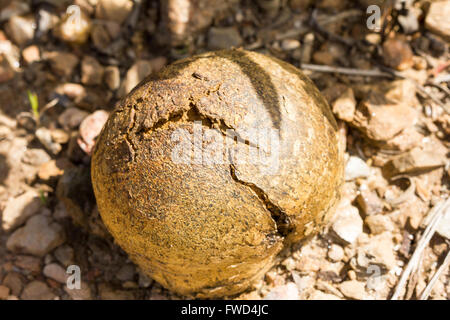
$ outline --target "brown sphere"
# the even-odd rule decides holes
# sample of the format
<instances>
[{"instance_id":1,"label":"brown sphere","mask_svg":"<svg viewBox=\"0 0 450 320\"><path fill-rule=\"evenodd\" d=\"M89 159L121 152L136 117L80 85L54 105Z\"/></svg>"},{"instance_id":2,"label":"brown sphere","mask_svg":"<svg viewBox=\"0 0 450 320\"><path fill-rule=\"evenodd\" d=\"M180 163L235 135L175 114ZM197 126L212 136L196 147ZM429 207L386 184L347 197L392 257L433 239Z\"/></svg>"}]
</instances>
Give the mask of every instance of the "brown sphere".
<instances>
[{"instance_id":1,"label":"brown sphere","mask_svg":"<svg viewBox=\"0 0 450 320\"><path fill-rule=\"evenodd\" d=\"M293 66L272 57L242 50L226 50L206 53L176 62L146 79L121 101L109 118L98 139L92 160L92 176L94 191L103 221L118 243L146 273L165 287L180 294L201 297L219 297L235 295L247 289L272 266L283 249L320 229L329 219L337 202L343 177L343 156L339 147L337 126L327 103L313 83Z\"/></svg>"}]
</instances>

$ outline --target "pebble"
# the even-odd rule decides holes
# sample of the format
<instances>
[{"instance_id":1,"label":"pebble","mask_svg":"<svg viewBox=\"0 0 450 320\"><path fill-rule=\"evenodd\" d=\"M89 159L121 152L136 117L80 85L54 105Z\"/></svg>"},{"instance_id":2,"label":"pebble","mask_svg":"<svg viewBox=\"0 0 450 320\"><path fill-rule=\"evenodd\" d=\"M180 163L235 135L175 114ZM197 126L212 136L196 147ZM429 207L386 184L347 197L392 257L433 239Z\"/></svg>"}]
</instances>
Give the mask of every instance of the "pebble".
<instances>
[{"instance_id":1,"label":"pebble","mask_svg":"<svg viewBox=\"0 0 450 320\"><path fill-rule=\"evenodd\" d=\"M438 150L434 150L429 148L425 149L420 147L417 147L395 158L386 164L385 168L390 174L395 175L405 173L410 173L420 171L432 170L441 167L445 165L446 161L446 155Z\"/></svg>"},{"instance_id":2,"label":"pebble","mask_svg":"<svg viewBox=\"0 0 450 320\"><path fill-rule=\"evenodd\" d=\"M28 220L25 226L15 231L7 240L6 246L9 251L16 252L21 252L43 257L44 256L55 248L65 242L65 234L63 228L57 223L52 221L50 217L40 214L32 217Z\"/></svg>"},{"instance_id":3,"label":"pebble","mask_svg":"<svg viewBox=\"0 0 450 320\"><path fill-rule=\"evenodd\" d=\"M270 291L264 298L264 300L299 300L299 292L296 284L292 283L288 283L288 284L276 287L270 290Z\"/></svg>"},{"instance_id":4,"label":"pebble","mask_svg":"<svg viewBox=\"0 0 450 320\"><path fill-rule=\"evenodd\" d=\"M38 166L50 160L52 158L42 149L35 148L31 148L26 150L22 158L22 161L27 164Z\"/></svg>"},{"instance_id":5,"label":"pebble","mask_svg":"<svg viewBox=\"0 0 450 320\"><path fill-rule=\"evenodd\" d=\"M120 82L120 72L118 67L116 66L107 66L104 70L104 80L108 87L112 90L116 90L119 88Z\"/></svg>"},{"instance_id":6,"label":"pebble","mask_svg":"<svg viewBox=\"0 0 450 320\"><path fill-rule=\"evenodd\" d=\"M370 169L368 165L360 158L356 156L350 156L346 164L345 169L345 179L346 181L350 181L354 180L358 178L364 178L369 176L370 174Z\"/></svg>"},{"instance_id":7,"label":"pebble","mask_svg":"<svg viewBox=\"0 0 450 320\"><path fill-rule=\"evenodd\" d=\"M336 244L332 244L329 249L327 254L329 259L335 262L337 262L341 261L344 257L344 251L342 247Z\"/></svg>"},{"instance_id":8,"label":"pebble","mask_svg":"<svg viewBox=\"0 0 450 320\"><path fill-rule=\"evenodd\" d=\"M450 13L450 1L433 1L430 5L425 21L425 27L431 31L448 39L450 38L450 23L449 19Z\"/></svg>"},{"instance_id":9,"label":"pebble","mask_svg":"<svg viewBox=\"0 0 450 320\"><path fill-rule=\"evenodd\" d=\"M365 258L367 259L367 265L366 262L360 265L361 267L366 268L372 264L381 266L387 270L392 270L397 267L397 263L396 258L394 251L394 244L391 232L384 232L374 236L370 238L370 240L366 245L362 246L360 251L365 254Z\"/></svg>"},{"instance_id":10,"label":"pebble","mask_svg":"<svg viewBox=\"0 0 450 320\"><path fill-rule=\"evenodd\" d=\"M207 45L210 50L216 50L225 49L233 47L239 47L243 42L242 38L239 32L236 28L232 27L221 28L211 27L208 32L208 38Z\"/></svg>"},{"instance_id":11,"label":"pebble","mask_svg":"<svg viewBox=\"0 0 450 320\"><path fill-rule=\"evenodd\" d=\"M78 57L73 54L67 52L55 51L50 52L44 52L43 58L49 61L51 67L56 74L60 76L69 77L71 76L73 72L79 61Z\"/></svg>"},{"instance_id":12,"label":"pebble","mask_svg":"<svg viewBox=\"0 0 450 320\"><path fill-rule=\"evenodd\" d=\"M94 58L90 56L85 56L81 63L81 83L88 85L97 85L101 84L103 79L104 69L102 65Z\"/></svg>"},{"instance_id":13,"label":"pebble","mask_svg":"<svg viewBox=\"0 0 450 320\"><path fill-rule=\"evenodd\" d=\"M4 56L5 55L0 55L0 83L6 82L14 78L15 72L14 68L12 67L10 63Z\"/></svg>"},{"instance_id":14,"label":"pebble","mask_svg":"<svg viewBox=\"0 0 450 320\"><path fill-rule=\"evenodd\" d=\"M40 52L38 46L34 45L31 45L27 47L22 51L22 56L24 60L28 65L40 60Z\"/></svg>"},{"instance_id":15,"label":"pebble","mask_svg":"<svg viewBox=\"0 0 450 320\"><path fill-rule=\"evenodd\" d=\"M69 140L70 136L69 135L66 131L56 128L58 129L52 129L51 132L51 136L53 141L59 144L66 144Z\"/></svg>"},{"instance_id":16,"label":"pebble","mask_svg":"<svg viewBox=\"0 0 450 320\"><path fill-rule=\"evenodd\" d=\"M123 82L122 83L118 92L118 97L122 97L129 93L133 88L147 76L152 72L152 65L150 61L146 60L139 60L133 64L127 72Z\"/></svg>"},{"instance_id":17,"label":"pebble","mask_svg":"<svg viewBox=\"0 0 450 320\"><path fill-rule=\"evenodd\" d=\"M385 41L383 45L383 53L384 63L388 66L395 69L400 71L405 70L411 68L414 64L413 57L413 53L409 44L404 40L400 38L392 38Z\"/></svg>"},{"instance_id":18,"label":"pebble","mask_svg":"<svg viewBox=\"0 0 450 320\"><path fill-rule=\"evenodd\" d=\"M394 231L395 227L393 223L389 217L384 215L378 214L377 215L367 216L365 220L365 224L370 228L371 234L377 235L387 231L390 232Z\"/></svg>"},{"instance_id":19,"label":"pebble","mask_svg":"<svg viewBox=\"0 0 450 320\"><path fill-rule=\"evenodd\" d=\"M41 208L42 204L36 191L30 190L15 198L10 198L7 202L3 211L2 218L2 229L7 232L11 231L22 224L30 217L37 213Z\"/></svg>"},{"instance_id":20,"label":"pebble","mask_svg":"<svg viewBox=\"0 0 450 320\"><path fill-rule=\"evenodd\" d=\"M104 300L133 300L134 296L132 292L123 290L114 290L112 287L105 283L102 283L98 285L99 294L101 299Z\"/></svg>"},{"instance_id":21,"label":"pebble","mask_svg":"<svg viewBox=\"0 0 450 320\"><path fill-rule=\"evenodd\" d=\"M364 283L356 280L347 280L349 281L345 281L339 285L339 289L345 297L352 299L358 300L362 300L366 297L365 287Z\"/></svg>"},{"instance_id":22,"label":"pebble","mask_svg":"<svg viewBox=\"0 0 450 320\"><path fill-rule=\"evenodd\" d=\"M359 206L363 212L366 216L374 215L382 212L383 208L383 204L381 200L379 198L376 192L370 190L366 187L364 188L360 188L360 194L357 196L356 201Z\"/></svg>"},{"instance_id":23,"label":"pebble","mask_svg":"<svg viewBox=\"0 0 450 320\"><path fill-rule=\"evenodd\" d=\"M121 281L132 281L134 278L135 273L135 269L133 265L129 264L126 264L119 269L116 274L116 278Z\"/></svg>"},{"instance_id":24,"label":"pebble","mask_svg":"<svg viewBox=\"0 0 450 320\"><path fill-rule=\"evenodd\" d=\"M80 285L80 289L70 289L66 286L64 286L64 289L67 294L74 300L92 300L92 293L90 288L86 282L82 281L81 281Z\"/></svg>"},{"instance_id":25,"label":"pebble","mask_svg":"<svg viewBox=\"0 0 450 320\"><path fill-rule=\"evenodd\" d=\"M358 209L350 204L343 201L338 207L334 216L332 225L332 229L339 237L347 243L353 243L357 238L363 231L363 222L359 214Z\"/></svg>"},{"instance_id":26,"label":"pebble","mask_svg":"<svg viewBox=\"0 0 450 320\"><path fill-rule=\"evenodd\" d=\"M62 245L57 248L53 253L55 257L63 266L68 267L69 265L73 264L74 260L74 252L73 248L67 245Z\"/></svg>"},{"instance_id":27,"label":"pebble","mask_svg":"<svg viewBox=\"0 0 450 320\"><path fill-rule=\"evenodd\" d=\"M10 292L10 288L6 287L7 286L0 285L0 300L7 300L7 299L9 296Z\"/></svg>"},{"instance_id":28,"label":"pebble","mask_svg":"<svg viewBox=\"0 0 450 320\"><path fill-rule=\"evenodd\" d=\"M10 18L5 27L6 32L9 36L17 45L22 46L33 39L34 36L35 26L34 16L14 16Z\"/></svg>"},{"instance_id":29,"label":"pebble","mask_svg":"<svg viewBox=\"0 0 450 320\"><path fill-rule=\"evenodd\" d=\"M36 274L40 273L41 269L41 259L33 256L22 255L18 255L14 261L14 265L22 269L30 272Z\"/></svg>"},{"instance_id":30,"label":"pebble","mask_svg":"<svg viewBox=\"0 0 450 320\"><path fill-rule=\"evenodd\" d=\"M58 118L58 122L61 126L67 130L70 129L74 129L78 127L81 123L89 114L88 112L79 109L74 107L65 110Z\"/></svg>"},{"instance_id":31,"label":"pebble","mask_svg":"<svg viewBox=\"0 0 450 320\"><path fill-rule=\"evenodd\" d=\"M24 277L20 274L16 272L9 272L4 278L2 284L2 285L7 287L11 290L11 294L15 296L19 296L22 291L24 282Z\"/></svg>"},{"instance_id":32,"label":"pebble","mask_svg":"<svg viewBox=\"0 0 450 320\"><path fill-rule=\"evenodd\" d=\"M60 152L62 148L60 144L53 141L51 131L48 129L44 127L39 127L41 128L37 129L35 133L36 137L41 143L44 147L54 155L56 155Z\"/></svg>"},{"instance_id":33,"label":"pebble","mask_svg":"<svg viewBox=\"0 0 450 320\"><path fill-rule=\"evenodd\" d=\"M68 276L65 269L58 264L56 263L50 263L45 266L43 270L43 274L47 277L56 281L63 284L67 284L66 283Z\"/></svg>"},{"instance_id":34,"label":"pebble","mask_svg":"<svg viewBox=\"0 0 450 320\"><path fill-rule=\"evenodd\" d=\"M438 226L436 230L441 236L449 240L450 240L450 210L448 207L446 212L445 212L443 217L438 225Z\"/></svg>"},{"instance_id":35,"label":"pebble","mask_svg":"<svg viewBox=\"0 0 450 320\"><path fill-rule=\"evenodd\" d=\"M294 50L300 47L300 41L299 41L295 39L284 39L281 43L281 48L284 50L291 51L289 50Z\"/></svg>"},{"instance_id":36,"label":"pebble","mask_svg":"<svg viewBox=\"0 0 450 320\"><path fill-rule=\"evenodd\" d=\"M24 289L20 297L23 300L52 300L56 297L52 292L50 289L44 282L35 280L35 281L30 282Z\"/></svg>"},{"instance_id":37,"label":"pebble","mask_svg":"<svg viewBox=\"0 0 450 320\"><path fill-rule=\"evenodd\" d=\"M48 181L56 179L60 176L63 175L65 169L72 167L73 165L70 161L65 158L61 158L55 160L53 159L45 163L44 163L39 167L38 176L41 180Z\"/></svg>"},{"instance_id":38,"label":"pebble","mask_svg":"<svg viewBox=\"0 0 450 320\"><path fill-rule=\"evenodd\" d=\"M64 16L61 22L55 30L55 35L65 42L76 44L81 44L85 43L89 36L92 25L90 18L80 9L80 14L76 17L72 16L76 13L67 14Z\"/></svg>"},{"instance_id":39,"label":"pebble","mask_svg":"<svg viewBox=\"0 0 450 320\"><path fill-rule=\"evenodd\" d=\"M106 20L110 20L115 22L119 24L123 23L130 13L133 7L133 1L129 0L99 0L96 5L95 16L98 19Z\"/></svg>"},{"instance_id":40,"label":"pebble","mask_svg":"<svg viewBox=\"0 0 450 320\"><path fill-rule=\"evenodd\" d=\"M340 300L342 299L333 294L326 293L322 291L318 290L315 290L310 294L309 299L310 300Z\"/></svg>"},{"instance_id":41,"label":"pebble","mask_svg":"<svg viewBox=\"0 0 450 320\"><path fill-rule=\"evenodd\" d=\"M2 2L2 8L0 12L0 22L2 22L10 19L11 17L18 16L26 14L30 11L30 4L24 1L15 0L13 1L8 1Z\"/></svg>"},{"instance_id":42,"label":"pebble","mask_svg":"<svg viewBox=\"0 0 450 320\"><path fill-rule=\"evenodd\" d=\"M378 141L385 141L389 140L406 128L412 127L417 122L418 113L409 103L392 103L388 101L386 96L377 92L373 91L358 105L352 124L365 134L370 139Z\"/></svg>"},{"instance_id":43,"label":"pebble","mask_svg":"<svg viewBox=\"0 0 450 320\"><path fill-rule=\"evenodd\" d=\"M349 88L343 92L341 96L340 96L333 102L332 107L333 113L340 119L349 122L351 122L353 119L356 107L356 100L352 89Z\"/></svg>"},{"instance_id":44,"label":"pebble","mask_svg":"<svg viewBox=\"0 0 450 320\"><path fill-rule=\"evenodd\" d=\"M95 140L100 133L102 129L108 118L109 114L106 110L98 110L85 118L80 125L79 131L80 137L78 140L79 147L88 154L92 154L91 153L95 144Z\"/></svg>"}]
</instances>

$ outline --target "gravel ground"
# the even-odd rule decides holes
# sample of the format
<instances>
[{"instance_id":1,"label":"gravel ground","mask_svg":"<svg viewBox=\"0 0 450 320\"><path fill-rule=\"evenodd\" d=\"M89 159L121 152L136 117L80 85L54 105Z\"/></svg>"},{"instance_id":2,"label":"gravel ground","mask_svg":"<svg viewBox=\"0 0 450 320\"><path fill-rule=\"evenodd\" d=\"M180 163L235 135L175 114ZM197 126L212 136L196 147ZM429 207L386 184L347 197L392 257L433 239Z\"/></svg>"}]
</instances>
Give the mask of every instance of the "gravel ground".
<instances>
[{"instance_id":1,"label":"gravel ground","mask_svg":"<svg viewBox=\"0 0 450 320\"><path fill-rule=\"evenodd\" d=\"M346 156L345 185L342 199L333 221L319 234L298 245L251 290L236 298L243 299L391 299L409 262L413 270L395 296L401 299L450 299L449 267L450 209L437 210L449 195L449 167L450 103L449 78L450 1L343 1L275 0L269 1L205 0L137 1L126 0L26 1L6 1L0 2L0 299L181 299L142 274L115 243L101 222L92 191L89 168L90 156L95 139L116 102L146 76L174 60L209 50L238 47L273 55L302 68L325 95L338 121ZM81 272L81 289L68 289L66 269L75 264ZM382 2L379 30L368 23L367 5ZM438 277L428 295L425 289L439 269Z\"/></svg>"}]
</instances>

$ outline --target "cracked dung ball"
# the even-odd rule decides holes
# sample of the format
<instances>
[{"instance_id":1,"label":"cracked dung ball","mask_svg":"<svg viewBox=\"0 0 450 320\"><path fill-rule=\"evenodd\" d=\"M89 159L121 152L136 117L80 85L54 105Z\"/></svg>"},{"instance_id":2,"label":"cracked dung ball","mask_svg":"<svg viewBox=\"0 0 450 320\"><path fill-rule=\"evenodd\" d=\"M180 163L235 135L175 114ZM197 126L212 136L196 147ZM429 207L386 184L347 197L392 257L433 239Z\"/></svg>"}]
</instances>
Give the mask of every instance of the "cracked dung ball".
<instances>
[{"instance_id":1,"label":"cracked dung ball","mask_svg":"<svg viewBox=\"0 0 450 320\"><path fill-rule=\"evenodd\" d=\"M92 175L94 191L103 221L118 243L141 269L165 287L179 294L200 297L219 297L235 295L247 289L276 263L282 250L320 229L328 221L339 196L339 188L343 180L343 156L339 147L337 126L329 107L313 83L293 66L272 57L242 50L225 50L206 53L176 62L144 80L120 102L110 116L98 139L92 159Z\"/></svg>"}]
</instances>

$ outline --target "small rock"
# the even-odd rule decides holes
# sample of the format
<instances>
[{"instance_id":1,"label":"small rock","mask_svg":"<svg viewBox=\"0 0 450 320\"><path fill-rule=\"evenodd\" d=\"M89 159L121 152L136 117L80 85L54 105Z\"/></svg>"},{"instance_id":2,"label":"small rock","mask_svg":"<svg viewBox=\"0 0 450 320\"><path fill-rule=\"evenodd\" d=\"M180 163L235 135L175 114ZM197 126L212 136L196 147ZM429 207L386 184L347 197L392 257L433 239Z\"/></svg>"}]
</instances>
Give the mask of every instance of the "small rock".
<instances>
[{"instance_id":1,"label":"small rock","mask_svg":"<svg viewBox=\"0 0 450 320\"><path fill-rule=\"evenodd\" d=\"M100 298L103 300L134 300L134 296L132 292L128 291L120 290L115 290L105 283L101 283L98 287Z\"/></svg>"},{"instance_id":2,"label":"small rock","mask_svg":"<svg viewBox=\"0 0 450 320\"><path fill-rule=\"evenodd\" d=\"M225 49L233 47L237 47L241 45L243 41L239 32L236 28L232 27L221 28L211 27L208 32L208 48L211 50L216 50Z\"/></svg>"},{"instance_id":3,"label":"small rock","mask_svg":"<svg viewBox=\"0 0 450 320\"><path fill-rule=\"evenodd\" d=\"M56 263L53 263L46 265L43 270L43 274L48 278L52 279L60 283L65 284L66 284L68 276L65 269L60 266L60 265Z\"/></svg>"},{"instance_id":4,"label":"small rock","mask_svg":"<svg viewBox=\"0 0 450 320\"><path fill-rule=\"evenodd\" d=\"M314 1L312 0L290 0L289 2L289 6L294 10L298 11L302 11L308 8Z\"/></svg>"},{"instance_id":5,"label":"small rock","mask_svg":"<svg viewBox=\"0 0 450 320\"><path fill-rule=\"evenodd\" d=\"M359 266L366 268L372 265L378 265L382 267L388 271L393 269L397 267L396 257L394 251L394 244L391 232L384 232L371 237L368 243L360 248L362 253L364 253L366 261Z\"/></svg>"},{"instance_id":6,"label":"small rock","mask_svg":"<svg viewBox=\"0 0 450 320\"><path fill-rule=\"evenodd\" d=\"M450 3L447 1L433 1L430 5L425 21L425 27L431 31L448 39L450 38L450 22L448 17L450 16Z\"/></svg>"},{"instance_id":7,"label":"small rock","mask_svg":"<svg viewBox=\"0 0 450 320\"><path fill-rule=\"evenodd\" d=\"M390 232L394 231L395 227L393 223L389 217L384 215L379 214L375 215L367 216L365 220L366 225L368 226L372 234L376 235L387 231Z\"/></svg>"},{"instance_id":8,"label":"small rock","mask_svg":"<svg viewBox=\"0 0 450 320\"><path fill-rule=\"evenodd\" d=\"M340 300L342 299L337 296L332 294L326 293L322 291L318 290L315 290L310 294L309 299L310 300Z\"/></svg>"},{"instance_id":9,"label":"small rock","mask_svg":"<svg viewBox=\"0 0 450 320\"><path fill-rule=\"evenodd\" d=\"M34 16L12 16L9 20L5 27L5 29L9 36L17 45L21 46L32 40L34 36L35 25Z\"/></svg>"},{"instance_id":10,"label":"small rock","mask_svg":"<svg viewBox=\"0 0 450 320\"><path fill-rule=\"evenodd\" d=\"M289 50L294 50L300 47L300 43L298 40L294 39L284 39L281 43L281 48L284 50L291 51Z\"/></svg>"},{"instance_id":11,"label":"small rock","mask_svg":"<svg viewBox=\"0 0 450 320\"><path fill-rule=\"evenodd\" d=\"M30 4L24 1L21 1L16 0L12 1L6 1L2 2L0 14L0 22L2 22L10 19L11 17L18 16L26 14L30 11Z\"/></svg>"},{"instance_id":12,"label":"small rock","mask_svg":"<svg viewBox=\"0 0 450 320\"><path fill-rule=\"evenodd\" d=\"M2 216L2 229L7 232L11 231L25 222L28 218L37 213L40 209L42 205L37 192L30 190L19 196L15 198L10 198L6 204Z\"/></svg>"},{"instance_id":13,"label":"small rock","mask_svg":"<svg viewBox=\"0 0 450 320\"><path fill-rule=\"evenodd\" d=\"M350 157L347 162L345 169L345 179L346 181L350 181L354 180L358 178L364 178L369 176L370 174L370 169L368 165L360 158L355 156L350 156Z\"/></svg>"},{"instance_id":14,"label":"small rock","mask_svg":"<svg viewBox=\"0 0 450 320\"><path fill-rule=\"evenodd\" d=\"M41 259L32 256L18 255L14 261L14 265L24 270L26 270L30 272L35 274L40 273L41 269Z\"/></svg>"},{"instance_id":15,"label":"small rock","mask_svg":"<svg viewBox=\"0 0 450 320\"><path fill-rule=\"evenodd\" d=\"M64 286L64 289L67 294L74 300L90 300L92 299L92 295L91 290L87 283L83 281L81 281L80 285L80 289L70 289L66 286Z\"/></svg>"},{"instance_id":16,"label":"small rock","mask_svg":"<svg viewBox=\"0 0 450 320\"><path fill-rule=\"evenodd\" d=\"M111 37L108 32L106 26L105 26L101 24L94 24L94 25L91 32L91 39L93 44L96 49L102 52L107 52L109 46L112 41Z\"/></svg>"},{"instance_id":17,"label":"small rock","mask_svg":"<svg viewBox=\"0 0 450 320\"><path fill-rule=\"evenodd\" d=\"M74 129L78 127L80 125L84 118L86 118L89 114L88 112L81 110L77 108L69 108L63 112L58 118L58 122L61 126L67 130L70 129Z\"/></svg>"},{"instance_id":18,"label":"small rock","mask_svg":"<svg viewBox=\"0 0 450 320\"><path fill-rule=\"evenodd\" d=\"M7 300L8 296L9 296L10 290L8 287L1 285L0 286L0 300Z\"/></svg>"},{"instance_id":19,"label":"small rock","mask_svg":"<svg viewBox=\"0 0 450 320\"><path fill-rule=\"evenodd\" d=\"M411 127L416 123L418 114L417 111L408 104L404 103L392 103L386 100L386 96L376 92L371 92L368 97L359 104L352 123L370 139L380 141L386 141L391 139L405 129Z\"/></svg>"},{"instance_id":20,"label":"small rock","mask_svg":"<svg viewBox=\"0 0 450 320\"><path fill-rule=\"evenodd\" d=\"M91 153L95 144L95 139L100 133L102 129L108 118L109 114L107 111L102 110L98 110L93 113L84 119L81 124L79 129L80 137L78 140L79 147L88 154L92 154Z\"/></svg>"},{"instance_id":21,"label":"small rock","mask_svg":"<svg viewBox=\"0 0 450 320\"><path fill-rule=\"evenodd\" d=\"M25 226L15 231L8 239L6 245L7 249L13 252L22 252L38 256L44 256L52 250L63 243L65 240L65 234L63 228L55 222L52 222L50 217L40 214L42 215L35 215L28 220Z\"/></svg>"},{"instance_id":22,"label":"small rock","mask_svg":"<svg viewBox=\"0 0 450 320\"><path fill-rule=\"evenodd\" d=\"M332 106L333 113L340 119L349 122L351 122L353 119L356 107L356 102L352 88L349 88L343 92L341 96L336 99L333 103Z\"/></svg>"},{"instance_id":23,"label":"small rock","mask_svg":"<svg viewBox=\"0 0 450 320\"><path fill-rule=\"evenodd\" d=\"M72 74L74 69L77 65L79 61L78 57L73 54L65 52L57 51L49 52L44 53L44 59L48 60L54 72L58 75L66 77L70 77Z\"/></svg>"},{"instance_id":24,"label":"small rock","mask_svg":"<svg viewBox=\"0 0 450 320\"><path fill-rule=\"evenodd\" d=\"M51 160L43 164L39 167L38 176L41 180L47 181L56 179L63 174L65 169L72 167L73 167L73 165L70 161L65 158L61 158L56 160Z\"/></svg>"},{"instance_id":25,"label":"small rock","mask_svg":"<svg viewBox=\"0 0 450 320\"><path fill-rule=\"evenodd\" d=\"M61 246L60 246L55 250L53 254L58 261L64 266L67 267L72 264L73 264L74 260L74 252L73 248L67 245L63 245Z\"/></svg>"},{"instance_id":26,"label":"small rock","mask_svg":"<svg viewBox=\"0 0 450 320\"><path fill-rule=\"evenodd\" d=\"M81 63L81 83L88 85L98 85L102 83L103 76L104 72L104 67L94 58L89 56L85 56Z\"/></svg>"},{"instance_id":27,"label":"small rock","mask_svg":"<svg viewBox=\"0 0 450 320\"><path fill-rule=\"evenodd\" d=\"M32 149L27 149L22 158L22 161L27 164L38 166L44 163L49 161L51 158L45 151L41 149L34 148Z\"/></svg>"},{"instance_id":28,"label":"small rock","mask_svg":"<svg viewBox=\"0 0 450 320\"><path fill-rule=\"evenodd\" d=\"M21 299L26 300L52 300L56 297L55 296L51 291L50 289L44 282L40 281L32 281L25 287L21 296Z\"/></svg>"},{"instance_id":29,"label":"small rock","mask_svg":"<svg viewBox=\"0 0 450 320\"><path fill-rule=\"evenodd\" d=\"M448 207L447 210L444 215L439 224L436 230L441 236L450 240L450 210Z\"/></svg>"},{"instance_id":30,"label":"small rock","mask_svg":"<svg viewBox=\"0 0 450 320\"><path fill-rule=\"evenodd\" d=\"M134 277L135 273L135 269L133 265L129 264L127 264L122 267L119 270L116 274L116 278L121 281L132 281Z\"/></svg>"},{"instance_id":31,"label":"small rock","mask_svg":"<svg viewBox=\"0 0 450 320\"><path fill-rule=\"evenodd\" d=\"M107 85L111 90L115 90L119 88L120 82L120 72L118 67L116 66L109 66L105 68L104 73L104 80Z\"/></svg>"},{"instance_id":32,"label":"small rock","mask_svg":"<svg viewBox=\"0 0 450 320\"><path fill-rule=\"evenodd\" d=\"M3 280L2 284L10 289L12 294L16 296L19 296L22 291L23 286L25 278L20 274L16 272L9 272L5 277Z\"/></svg>"},{"instance_id":33,"label":"small rock","mask_svg":"<svg viewBox=\"0 0 450 320\"><path fill-rule=\"evenodd\" d=\"M80 13L77 17L73 17L75 13L69 13L64 16L60 24L55 30L55 35L65 42L76 44L81 44L85 43L89 36L90 31L92 26L90 19L81 9L79 12Z\"/></svg>"},{"instance_id":34,"label":"small rock","mask_svg":"<svg viewBox=\"0 0 450 320\"><path fill-rule=\"evenodd\" d=\"M133 88L147 76L152 72L152 66L149 60L140 60L133 64L127 72L127 73L123 82L118 92L118 97L122 97L129 93Z\"/></svg>"},{"instance_id":35,"label":"small rock","mask_svg":"<svg viewBox=\"0 0 450 320\"><path fill-rule=\"evenodd\" d=\"M22 51L22 56L24 60L28 65L40 60L40 54L39 47L35 45L30 45L32 46L29 46Z\"/></svg>"},{"instance_id":36,"label":"small rock","mask_svg":"<svg viewBox=\"0 0 450 320\"><path fill-rule=\"evenodd\" d=\"M330 52L326 51L316 51L313 55L313 59L317 64L326 65L333 65L334 63L334 58L332 54Z\"/></svg>"},{"instance_id":37,"label":"small rock","mask_svg":"<svg viewBox=\"0 0 450 320\"><path fill-rule=\"evenodd\" d=\"M387 141L383 147L387 149L390 149L402 151L407 151L417 146L421 143L424 136L418 132L412 127L411 128L407 128L391 139Z\"/></svg>"},{"instance_id":38,"label":"small rock","mask_svg":"<svg viewBox=\"0 0 450 320\"><path fill-rule=\"evenodd\" d=\"M356 280L351 280L343 282L339 285L339 289L342 293L342 294L348 298L358 300L362 300L366 297L365 287L364 283Z\"/></svg>"},{"instance_id":39,"label":"small rock","mask_svg":"<svg viewBox=\"0 0 450 320\"><path fill-rule=\"evenodd\" d=\"M54 155L56 155L60 152L62 148L60 144L53 141L52 139L52 135L50 130L44 127L40 127L42 128L37 129L35 133L37 139L41 142L44 147Z\"/></svg>"},{"instance_id":40,"label":"small rock","mask_svg":"<svg viewBox=\"0 0 450 320\"><path fill-rule=\"evenodd\" d=\"M388 66L395 69L400 70L404 70L408 69L412 67L414 63L413 58L413 53L408 43L402 39L398 38L392 38L385 41L383 45L384 63Z\"/></svg>"},{"instance_id":41,"label":"small rock","mask_svg":"<svg viewBox=\"0 0 450 320\"><path fill-rule=\"evenodd\" d=\"M69 140L70 137L68 133L65 131L61 129L52 129L51 132L52 141L53 141L59 144L66 144Z\"/></svg>"},{"instance_id":42,"label":"small rock","mask_svg":"<svg viewBox=\"0 0 450 320\"><path fill-rule=\"evenodd\" d=\"M363 222L359 214L358 209L347 202L343 200L338 207L334 216L332 225L332 229L339 237L347 243L353 243L357 238L363 231Z\"/></svg>"},{"instance_id":43,"label":"small rock","mask_svg":"<svg viewBox=\"0 0 450 320\"><path fill-rule=\"evenodd\" d=\"M336 244L332 244L329 249L328 251L328 255L329 259L335 262L337 262L341 261L344 257L344 251L342 247Z\"/></svg>"},{"instance_id":44,"label":"small rock","mask_svg":"<svg viewBox=\"0 0 450 320\"><path fill-rule=\"evenodd\" d=\"M288 284L276 287L270 290L270 292L265 296L264 300L299 300L299 294L297 286L293 283L288 283Z\"/></svg>"},{"instance_id":45,"label":"small rock","mask_svg":"<svg viewBox=\"0 0 450 320\"><path fill-rule=\"evenodd\" d=\"M108 20L114 21L119 24L123 23L130 13L133 7L133 1L129 0L98 0L96 7L95 15L97 19Z\"/></svg>"},{"instance_id":46,"label":"small rock","mask_svg":"<svg viewBox=\"0 0 450 320\"><path fill-rule=\"evenodd\" d=\"M359 206L362 210L366 216L374 215L379 213L382 212L383 208L383 204L376 193L377 192L371 191L366 187L364 188L360 188L360 193L357 197L356 200Z\"/></svg>"},{"instance_id":47,"label":"small rock","mask_svg":"<svg viewBox=\"0 0 450 320\"><path fill-rule=\"evenodd\" d=\"M0 83L6 82L14 78L15 72L14 68L12 66L8 60L7 60L3 54L1 54L0 57Z\"/></svg>"},{"instance_id":48,"label":"small rock","mask_svg":"<svg viewBox=\"0 0 450 320\"><path fill-rule=\"evenodd\" d=\"M438 150L434 150L429 148L425 149L420 147L416 147L408 152L397 157L392 160L386 164L384 169L391 175L395 175L403 173L408 173L426 171L433 170L440 167L444 166L446 162L446 155Z\"/></svg>"}]
</instances>

